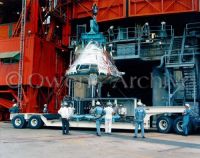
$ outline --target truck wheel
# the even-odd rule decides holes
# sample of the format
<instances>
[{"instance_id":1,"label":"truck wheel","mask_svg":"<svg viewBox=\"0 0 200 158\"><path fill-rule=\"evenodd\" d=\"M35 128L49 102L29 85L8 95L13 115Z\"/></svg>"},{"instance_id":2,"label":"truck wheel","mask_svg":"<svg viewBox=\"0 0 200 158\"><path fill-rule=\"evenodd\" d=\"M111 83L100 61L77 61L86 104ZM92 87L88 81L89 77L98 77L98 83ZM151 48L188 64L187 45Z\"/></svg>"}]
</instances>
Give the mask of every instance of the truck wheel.
<instances>
[{"instance_id":1,"label":"truck wheel","mask_svg":"<svg viewBox=\"0 0 200 158\"><path fill-rule=\"evenodd\" d=\"M12 123L13 127L18 129L25 128L27 124L26 120L25 120L23 115L19 115L15 116L12 120Z\"/></svg>"},{"instance_id":2,"label":"truck wheel","mask_svg":"<svg viewBox=\"0 0 200 158\"><path fill-rule=\"evenodd\" d=\"M178 134L183 134L183 130L182 126L183 122L182 119L183 121L183 117L179 116L181 117L177 117L174 122L173 127L174 131ZM192 133L193 130L192 125L193 124L189 123L188 128L188 132L191 133Z\"/></svg>"},{"instance_id":3,"label":"truck wheel","mask_svg":"<svg viewBox=\"0 0 200 158\"><path fill-rule=\"evenodd\" d=\"M162 116L160 117L159 117L156 124L157 128L160 133L169 133L171 131L173 124L173 122L171 118L170 117Z\"/></svg>"},{"instance_id":4,"label":"truck wheel","mask_svg":"<svg viewBox=\"0 0 200 158\"><path fill-rule=\"evenodd\" d=\"M35 115L34 117L34 115L30 117L29 122L29 127L32 129L38 129L42 127L43 126L43 122L40 117L41 116L37 116Z\"/></svg>"},{"instance_id":5,"label":"truck wheel","mask_svg":"<svg viewBox=\"0 0 200 158\"><path fill-rule=\"evenodd\" d=\"M178 134L182 134L183 132L182 123L183 125L182 117L177 117L174 121L173 127L174 131Z\"/></svg>"}]
</instances>

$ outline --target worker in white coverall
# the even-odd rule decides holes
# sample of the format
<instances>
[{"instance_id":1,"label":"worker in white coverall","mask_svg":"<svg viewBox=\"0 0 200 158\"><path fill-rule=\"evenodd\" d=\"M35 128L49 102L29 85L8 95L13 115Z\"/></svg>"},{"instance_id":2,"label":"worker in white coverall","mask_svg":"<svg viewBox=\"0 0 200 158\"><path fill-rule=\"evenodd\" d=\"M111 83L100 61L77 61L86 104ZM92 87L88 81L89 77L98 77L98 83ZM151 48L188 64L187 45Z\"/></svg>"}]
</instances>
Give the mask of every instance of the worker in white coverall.
<instances>
[{"instance_id":1,"label":"worker in white coverall","mask_svg":"<svg viewBox=\"0 0 200 158\"><path fill-rule=\"evenodd\" d=\"M108 101L107 106L108 107L104 108L105 114L105 133L107 134L111 134L112 124L112 116L114 113L114 111L112 107L112 103L110 101L109 103Z\"/></svg>"},{"instance_id":2,"label":"worker in white coverall","mask_svg":"<svg viewBox=\"0 0 200 158\"><path fill-rule=\"evenodd\" d=\"M61 104L61 107L58 112L61 116L62 120L62 127L63 135L68 135L69 133L69 125L70 111L68 105L68 104L69 103L65 102Z\"/></svg>"}]
</instances>

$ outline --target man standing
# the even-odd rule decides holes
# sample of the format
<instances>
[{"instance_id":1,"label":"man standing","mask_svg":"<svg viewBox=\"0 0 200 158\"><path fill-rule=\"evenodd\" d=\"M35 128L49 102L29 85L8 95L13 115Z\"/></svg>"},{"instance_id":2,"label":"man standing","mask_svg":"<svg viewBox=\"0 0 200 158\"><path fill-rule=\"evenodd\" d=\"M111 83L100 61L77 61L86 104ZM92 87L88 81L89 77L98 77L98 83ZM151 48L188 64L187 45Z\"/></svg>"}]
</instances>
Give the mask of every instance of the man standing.
<instances>
[{"instance_id":1,"label":"man standing","mask_svg":"<svg viewBox=\"0 0 200 158\"><path fill-rule=\"evenodd\" d=\"M43 113L48 113L48 109L47 104L44 104Z\"/></svg>"},{"instance_id":2,"label":"man standing","mask_svg":"<svg viewBox=\"0 0 200 158\"><path fill-rule=\"evenodd\" d=\"M102 116L104 115L104 111L102 107L102 106L98 100L96 103L96 107L92 110L96 118L96 134L97 136L101 136L101 129L100 128L102 120Z\"/></svg>"},{"instance_id":3,"label":"man standing","mask_svg":"<svg viewBox=\"0 0 200 158\"><path fill-rule=\"evenodd\" d=\"M10 109L9 107L9 112L12 114L17 113L21 112L20 111L18 104L17 102L16 104L14 99L12 101L15 103L13 105Z\"/></svg>"},{"instance_id":4,"label":"man standing","mask_svg":"<svg viewBox=\"0 0 200 158\"><path fill-rule=\"evenodd\" d=\"M105 113L105 133L110 134L111 134L112 124L112 116L114 113L114 111L112 107L112 103L110 102L108 102L107 105L108 106L104 109Z\"/></svg>"},{"instance_id":5,"label":"man standing","mask_svg":"<svg viewBox=\"0 0 200 158\"><path fill-rule=\"evenodd\" d=\"M70 114L67 102L63 102L62 104L61 102L61 107L58 112L61 116L62 122L62 127L63 135L65 135L69 134L69 120L68 122L70 115Z\"/></svg>"},{"instance_id":6,"label":"man standing","mask_svg":"<svg viewBox=\"0 0 200 158\"><path fill-rule=\"evenodd\" d=\"M183 126L182 124L183 130L183 135L186 136L188 135L188 130L189 120L190 118L189 117L191 112L190 107L190 105L189 104L185 104L185 109L183 113Z\"/></svg>"},{"instance_id":7,"label":"man standing","mask_svg":"<svg viewBox=\"0 0 200 158\"><path fill-rule=\"evenodd\" d=\"M137 108L135 110L135 133L134 138L137 138L138 133L138 129L140 125L141 131L142 138L145 138L144 133L144 119L146 115L146 112L143 106L143 104L140 100L137 104Z\"/></svg>"},{"instance_id":8,"label":"man standing","mask_svg":"<svg viewBox=\"0 0 200 158\"><path fill-rule=\"evenodd\" d=\"M98 12L98 8L96 4L93 4L92 9L93 17L96 18Z\"/></svg>"},{"instance_id":9,"label":"man standing","mask_svg":"<svg viewBox=\"0 0 200 158\"><path fill-rule=\"evenodd\" d=\"M70 117L74 115L75 109L72 102L69 103L69 109L68 107L69 111Z\"/></svg>"}]
</instances>

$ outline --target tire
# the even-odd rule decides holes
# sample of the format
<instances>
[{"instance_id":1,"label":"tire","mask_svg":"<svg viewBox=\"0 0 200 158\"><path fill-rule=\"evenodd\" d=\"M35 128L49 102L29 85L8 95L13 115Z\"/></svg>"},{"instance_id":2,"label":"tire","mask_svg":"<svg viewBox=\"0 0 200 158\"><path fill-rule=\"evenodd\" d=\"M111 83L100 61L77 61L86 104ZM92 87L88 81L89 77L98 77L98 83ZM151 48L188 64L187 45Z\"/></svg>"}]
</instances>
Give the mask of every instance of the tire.
<instances>
[{"instance_id":1,"label":"tire","mask_svg":"<svg viewBox=\"0 0 200 158\"><path fill-rule=\"evenodd\" d=\"M34 129L38 129L42 127L43 126L43 122L40 117L41 116L39 116L34 115L30 117L29 121L28 125L29 123L29 128Z\"/></svg>"},{"instance_id":2,"label":"tire","mask_svg":"<svg viewBox=\"0 0 200 158\"><path fill-rule=\"evenodd\" d=\"M174 121L173 126L174 131L178 134L183 134L183 130L182 126L183 122L183 117L179 116L181 117L177 117ZM192 125L190 120L188 127L188 133L192 133L193 130Z\"/></svg>"},{"instance_id":3,"label":"tire","mask_svg":"<svg viewBox=\"0 0 200 158\"><path fill-rule=\"evenodd\" d=\"M156 124L157 128L160 133L169 133L171 131L173 124L173 122L171 118L170 117L162 116L160 117L159 117Z\"/></svg>"},{"instance_id":4,"label":"tire","mask_svg":"<svg viewBox=\"0 0 200 158\"><path fill-rule=\"evenodd\" d=\"M12 124L14 128L20 129L25 128L27 124L26 120L25 120L23 115L19 115L15 116L12 120Z\"/></svg>"},{"instance_id":5,"label":"tire","mask_svg":"<svg viewBox=\"0 0 200 158\"><path fill-rule=\"evenodd\" d=\"M184 119L180 116L181 117L177 117L174 121L173 126L174 133L175 132L178 134L183 134L183 130L182 126L183 122L182 120Z\"/></svg>"}]
</instances>

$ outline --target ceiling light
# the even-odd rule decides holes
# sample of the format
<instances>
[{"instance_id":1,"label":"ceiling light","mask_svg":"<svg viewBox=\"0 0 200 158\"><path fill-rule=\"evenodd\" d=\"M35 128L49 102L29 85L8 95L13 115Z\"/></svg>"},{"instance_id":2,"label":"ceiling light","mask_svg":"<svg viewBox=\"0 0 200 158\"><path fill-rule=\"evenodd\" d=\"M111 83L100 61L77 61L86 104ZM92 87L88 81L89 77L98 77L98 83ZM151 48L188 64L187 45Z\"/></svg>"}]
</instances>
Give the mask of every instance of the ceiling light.
<instances>
[{"instance_id":1,"label":"ceiling light","mask_svg":"<svg viewBox=\"0 0 200 158\"><path fill-rule=\"evenodd\" d=\"M4 3L0 1L0 5L3 5Z\"/></svg>"}]
</instances>

